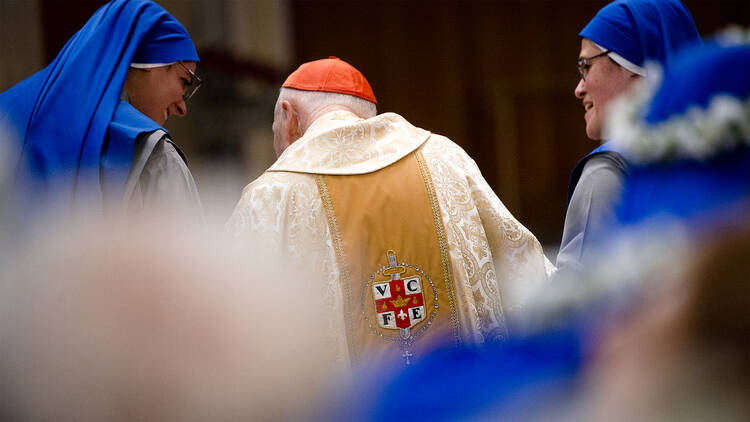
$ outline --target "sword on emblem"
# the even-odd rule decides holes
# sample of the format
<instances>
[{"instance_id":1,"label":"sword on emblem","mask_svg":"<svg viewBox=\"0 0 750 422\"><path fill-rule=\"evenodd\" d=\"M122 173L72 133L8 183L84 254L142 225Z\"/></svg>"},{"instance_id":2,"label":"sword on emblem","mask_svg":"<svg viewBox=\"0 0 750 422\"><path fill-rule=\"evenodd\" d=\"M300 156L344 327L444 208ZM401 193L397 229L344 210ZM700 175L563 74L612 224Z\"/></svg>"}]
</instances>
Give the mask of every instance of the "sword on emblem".
<instances>
[{"instance_id":1,"label":"sword on emblem","mask_svg":"<svg viewBox=\"0 0 750 422\"><path fill-rule=\"evenodd\" d=\"M386 253L387 255L390 267L383 271L384 275L391 275L391 281L400 280L402 275L406 270L406 268L397 264L396 256L396 252L392 250L388 250ZM410 327L402 328L401 327L400 331L402 339L408 339L410 336ZM408 318L408 316L402 308L397 316L395 317L404 320Z\"/></svg>"}]
</instances>

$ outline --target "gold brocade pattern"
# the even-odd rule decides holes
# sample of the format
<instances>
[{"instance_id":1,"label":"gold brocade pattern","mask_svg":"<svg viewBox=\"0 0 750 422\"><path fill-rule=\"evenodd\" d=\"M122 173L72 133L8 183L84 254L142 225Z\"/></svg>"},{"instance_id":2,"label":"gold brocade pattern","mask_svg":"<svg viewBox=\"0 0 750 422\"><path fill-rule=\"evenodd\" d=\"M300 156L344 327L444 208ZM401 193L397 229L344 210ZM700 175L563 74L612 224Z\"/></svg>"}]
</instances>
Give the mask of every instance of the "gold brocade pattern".
<instances>
[{"instance_id":1,"label":"gold brocade pattern","mask_svg":"<svg viewBox=\"0 0 750 422\"><path fill-rule=\"evenodd\" d=\"M522 305L516 297L516 285L546 280L550 265L542 253L541 246L534 236L514 218L487 184L473 160L459 147L445 137L433 135L421 150L433 177L445 223L452 261L462 263L454 271L457 289L463 289L463 294L456 293L464 302L474 304L464 308L471 313L464 318L477 323L475 329L487 340L507 336L504 312Z\"/></svg>"},{"instance_id":2,"label":"gold brocade pattern","mask_svg":"<svg viewBox=\"0 0 750 422\"><path fill-rule=\"evenodd\" d=\"M429 132L415 127L395 113L385 113L370 119L364 120L351 113L343 111L335 111L317 119L303 137L293 143L271 167L268 171L280 171L301 172L315 174L344 175L363 174L378 170L399 160L422 145L429 136Z\"/></svg>"},{"instance_id":3,"label":"gold brocade pattern","mask_svg":"<svg viewBox=\"0 0 750 422\"><path fill-rule=\"evenodd\" d=\"M418 150L415 154L419 169L426 186L435 225L439 240L440 253L446 288L448 292L452 310L451 319L455 337L459 339L460 333L459 334L460 324L455 311L457 308L453 283L452 270L448 256L447 245L443 223L440 213L440 208L434 190L433 182L420 151Z\"/></svg>"},{"instance_id":4,"label":"gold brocade pattern","mask_svg":"<svg viewBox=\"0 0 750 422\"><path fill-rule=\"evenodd\" d=\"M419 153L415 152L380 170L362 175L335 175L315 176L326 211L341 273L348 273L347 278L341 277L351 362L360 362L363 358L397 360L404 353L410 356L424 356L432 344L450 339L457 345L461 343L460 326L453 292L450 267L438 204L428 174L420 170ZM373 283L384 283L386 251L391 251L406 272L403 277L420 276L427 291L433 290L434 296L427 294L422 308L417 314L424 312L427 319L417 318L413 329L399 333L396 327L385 328L374 322L379 319L373 295ZM396 284L392 303L406 303L397 295L406 292ZM402 307L401 321L411 320Z\"/></svg>"},{"instance_id":5,"label":"gold brocade pattern","mask_svg":"<svg viewBox=\"0 0 750 422\"><path fill-rule=\"evenodd\" d=\"M352 296L351 287L351 278L349 268L346 264L346 255L343 246L341 235L336 217L326 183L322 175L316 175L315 178L319 193L324 205L331 239L335 253L337 263L340 273L340 287L342 291L344 302L351 301ZM347 332L351 332L353 324L351 312L344 312L344 322Z\"/></svg>"}]
</instances>

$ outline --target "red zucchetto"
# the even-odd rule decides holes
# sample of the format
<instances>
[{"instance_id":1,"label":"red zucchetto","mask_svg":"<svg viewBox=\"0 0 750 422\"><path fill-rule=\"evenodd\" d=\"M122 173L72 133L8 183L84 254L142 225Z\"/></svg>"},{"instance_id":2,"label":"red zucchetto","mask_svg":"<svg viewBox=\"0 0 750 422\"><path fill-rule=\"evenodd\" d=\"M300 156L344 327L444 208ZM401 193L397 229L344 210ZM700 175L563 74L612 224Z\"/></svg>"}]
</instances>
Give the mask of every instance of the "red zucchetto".
<instances>
[{"instance_id":1,"label":"red zucchetto","mask_svg":"<svg viewBox=\"0 0 750 422\"><path fill-rule=\"evenodd\" d=\"M327 59L321 59L303 64L288 77L282 86L288 88L310 91L317 91L337 93L356 96L377 104L372 88L362 73L348 63L336 57L332 56Z\"/></svg>"}]
</instances>

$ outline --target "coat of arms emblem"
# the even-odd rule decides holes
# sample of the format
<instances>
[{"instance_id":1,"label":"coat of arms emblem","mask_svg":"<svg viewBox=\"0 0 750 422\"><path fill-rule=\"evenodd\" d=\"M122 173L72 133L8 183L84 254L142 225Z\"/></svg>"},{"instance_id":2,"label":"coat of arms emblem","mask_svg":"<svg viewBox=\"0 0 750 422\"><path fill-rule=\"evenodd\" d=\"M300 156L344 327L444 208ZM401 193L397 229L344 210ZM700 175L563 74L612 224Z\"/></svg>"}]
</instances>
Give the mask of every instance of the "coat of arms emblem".
<instances>
[{"instance_id":1,"label":"coat of arms emblem","mask_svg":"<svg viewBox=\"0 0 750 422\"><path fill-rule=\"evenodd\" d=\"M398 262L395 250L390 250L386 253L388 264L378 269L365 284L362 299L362 312L371 329L380 337L401 343L408 365L411 354L408 349L415 339L429 327L437 314L438 303L437 290L433 282L423 269L406 262Z\"/></svg>"},{"instance_id":2,"label":"coat of arms emblem","mask_svg":"<svg viewBox=\"0 0 750 422\"><path fill-rule=\"evenodd\" d=\"M373 284L373 294L375 301L379 325L384 328L395 329L409 329L424 319L424 301L421 284L420 277L416 276L405 279L401 279L398 272L394 272L392 281Z\"/></svg>"}]
</instances>

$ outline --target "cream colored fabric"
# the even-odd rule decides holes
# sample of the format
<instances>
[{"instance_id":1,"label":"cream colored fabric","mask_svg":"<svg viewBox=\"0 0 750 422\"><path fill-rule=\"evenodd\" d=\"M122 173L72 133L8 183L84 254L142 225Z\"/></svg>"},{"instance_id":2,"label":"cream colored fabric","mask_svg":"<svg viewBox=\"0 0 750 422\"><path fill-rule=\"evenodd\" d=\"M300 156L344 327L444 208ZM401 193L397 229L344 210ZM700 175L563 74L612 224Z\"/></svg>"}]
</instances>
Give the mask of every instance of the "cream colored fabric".
<instances>
[{"instance_id":1,"label":"cream colored fabric","mask_svg":"<svg viewBox=\"0 0 750 422\"><path fill-rule=\"evenodd\" d=\"M397 114L387 113L365 120L346 112L337 111L326 115L317 120L304 136L289 147L269 170L247 186L227 225L228 230L250 242L265 242L269 249L279 251L280 262L287 266L295 262L305 268L305 276L293 282L320 283L321 298L331 311L324 316L330 331L328 341L336 350L336 360L346 365L349 360L343 316L343 301L336 259L324 209L313 174L361 174L375 171L395 162L420 147L432 178L440 207L449 250L459 317L467 342L479 343L504 337L507 332L505 314L508 310L522 305L520 298L527 287L545 282L553 268L544 256L538 240L513 217L487 184L473 160L458 146L448 139L414 127Z\"/></svg>"},{"instance_id":2,"label":"cream colored fabric","mask_svg":"<svg viewBox=\"0 0 750 422\"><path fill-rule=\"evenodd\" d=\"M478 321L474 331L478 341L502 337L505 330L504 313L522 307L528 292L537 292L541 283L545 283L555 268L544 255L540 244L533 234L514 218L487 183L473 160L457 145L444 136L432 135L421 151L430 170L439 201L450 252L460 310L466 312L465 321Z\"/></svg>"},{"instance_id":3,"label":"cream colored fabric","mask_svg":"<svg viewBox=\"0 0 750 422\"><path fill-rule=\"evenodd\" d=\"M265 244L267 251L278 251L279 260L276 264L280 266L294 266L288 272L298 272L301 276L289 282L318 284L321 297L310 299L321 301L330 312L316 316L324 321L328 336L324 339L331 354L332 362L342 364L343 368L349 367L349 361L343 316L343 296L338 282L339 272L323 205L313 176L292 173L266 172L243 190L243 195L227 225L228 230L245 241L254 243L250 250Z\"/></svg>"},{"instance_id":4,"label":"cream colored fabric","mask_svg":"<svg viewBox=\"0 0 750 422\"><path fill-rule=\"evenodd\" d=\"M307 131L304 136L289 146L268 171L283 171L335 175L349 175L369 173L378 170L399 160L422 145L430 135L430 132L417 128L395 113L385 113L370 119L364 120L351 113L340 111L336 111L327 114L316 120Z\"/></svg>"}]
</instances>

